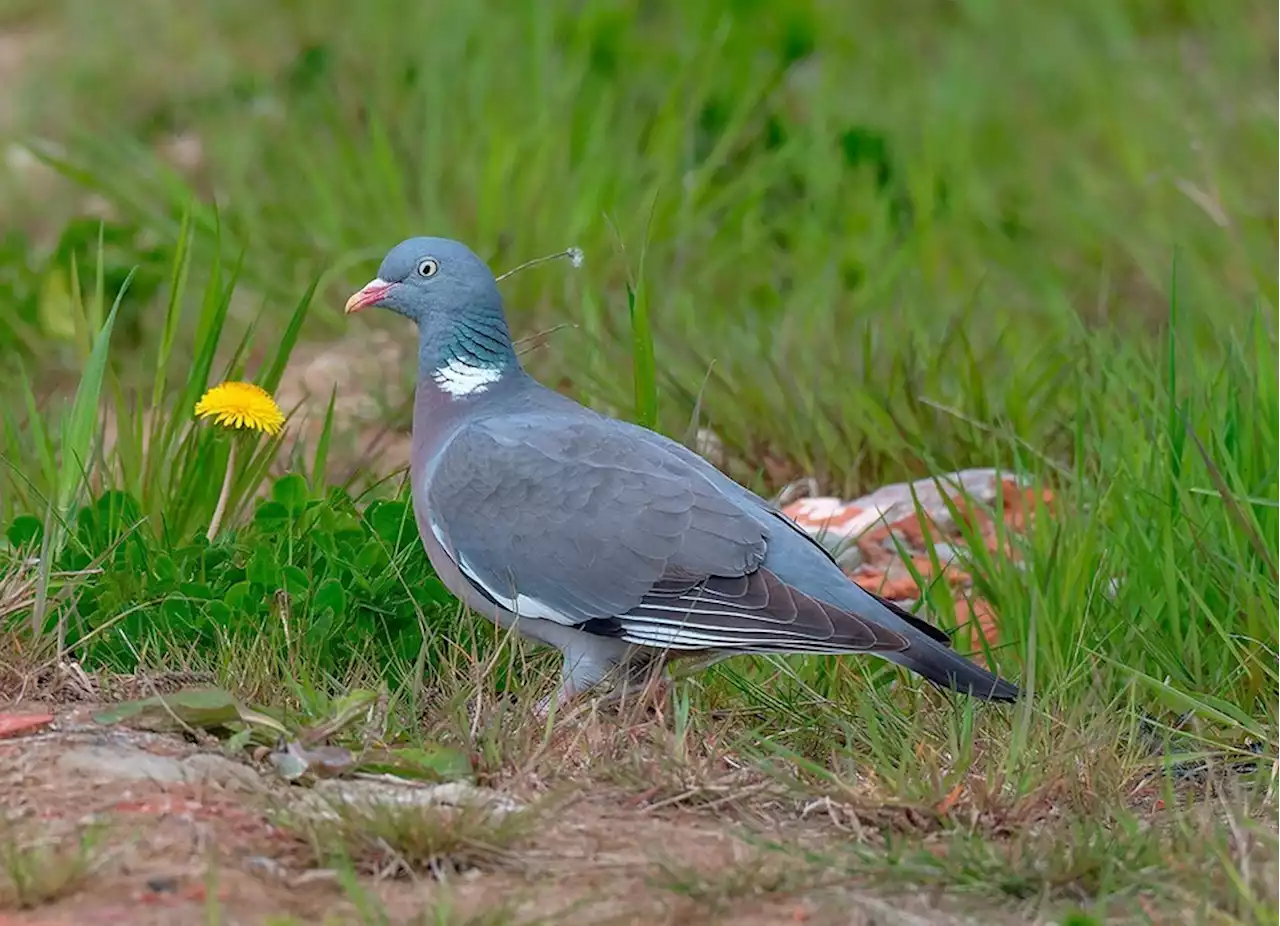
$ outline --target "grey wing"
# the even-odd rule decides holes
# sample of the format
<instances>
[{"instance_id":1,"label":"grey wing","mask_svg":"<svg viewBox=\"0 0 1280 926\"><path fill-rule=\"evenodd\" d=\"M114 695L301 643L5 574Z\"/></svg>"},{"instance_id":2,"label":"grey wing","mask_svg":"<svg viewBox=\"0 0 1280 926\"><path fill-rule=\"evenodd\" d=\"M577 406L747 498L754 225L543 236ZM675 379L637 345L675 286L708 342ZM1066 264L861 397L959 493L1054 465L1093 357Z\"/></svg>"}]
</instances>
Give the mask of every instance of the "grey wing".
<instances>
[{"instance_id":1,"label":"grey wing","mask_svg":"<svg viewBox=\"0 0 1280 926\"><path fill-rule=\"evenodd\" d=\"M428 519L437 539L467 577L502 606L523 615L572 624L613 617L636 607L673 564L700 574L743 575L763 562L768 544L764 526L703 479L689 474L678 460L595 417L528 415L479 420L462 429L448 444L432 471L427 488Z\"/></svg>"},{"instance_id":2,"label":"grey wing","mask_svg":"<svg viewBox=\"0 0 1280 926\"><path fill-rule=\"evenodd\" d=\"M771 525L722 491L677 454L635 436L631 430L599 416L549 416L544 413L483 419L463 428L442 452L427 486L428 520L437 540L472 584L497 604L521 616L551 620L633 643L679 650L720 649L757 652L874 650L902 651L908 644L899 633L806 595L764 568Z\"/></svg>"}]
</instances>

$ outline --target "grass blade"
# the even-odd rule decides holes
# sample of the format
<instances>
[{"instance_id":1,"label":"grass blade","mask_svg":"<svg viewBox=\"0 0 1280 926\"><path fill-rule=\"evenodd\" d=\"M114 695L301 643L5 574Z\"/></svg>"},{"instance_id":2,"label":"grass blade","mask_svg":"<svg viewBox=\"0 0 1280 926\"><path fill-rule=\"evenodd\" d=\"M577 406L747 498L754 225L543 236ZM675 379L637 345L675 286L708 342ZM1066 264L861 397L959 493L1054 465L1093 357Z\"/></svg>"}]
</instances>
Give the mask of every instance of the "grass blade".
<instances>
[{"instance_id":1,"label":"grass blade","mask_svg":"<svg viewBox=\"0 0 1280 926\"><path fill-rule=\"evenodd\" d=\"M65 512L77 487L86 471L96 431L100 397L112 334L121 300L133 276L132 271L117 296L101 329L97 334L74 397L71 409L63 423L61 445L63 458L55 500L59 511Z\"/></svg>"},{"instance_id":2,"label":"grass blade","mask_svg":"<svg viewBox=\"0 0 1280 926\"><path fill-rule=\"evenodd\" d=\"M632 352L634 379L635 421L642 426L652 428L657 425L657 392L655 355L645 292L643 286L634 289L629 282L626 287L632 336Z\"/></svg>"},{"instance_id":3,"label":"grass blade","mask_svg":"<svg viewBox=\"0 0 1280 926\"><path fill-rule=\"evenodd\" d=\"M336 385L335 385L328 404L324 421L317 443L310 475L311 490L317 494L323 493L326 485L328 457L332 436L336 398Z\"/></svg>"}]
</instances>

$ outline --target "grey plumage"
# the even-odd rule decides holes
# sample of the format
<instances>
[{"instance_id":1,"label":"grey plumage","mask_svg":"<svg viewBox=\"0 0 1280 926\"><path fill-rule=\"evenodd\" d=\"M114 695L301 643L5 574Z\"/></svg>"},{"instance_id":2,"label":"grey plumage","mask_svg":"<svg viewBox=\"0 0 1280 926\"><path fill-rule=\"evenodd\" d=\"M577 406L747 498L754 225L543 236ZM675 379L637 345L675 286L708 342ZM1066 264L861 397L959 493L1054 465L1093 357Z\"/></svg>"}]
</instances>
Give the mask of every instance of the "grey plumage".
<instances>
[{"instance_id":1,"label":"grey plumage","mask_svg":"<svg viewBox=\"0 0 1280 926\"><path fill-rule=\"evenodd\" d=\"M991 700L1014 700L1019 689L954 653L945 633L850 582L823 548L771 506L688 449L652 431L600 415L533 381L517 363L493 274L466 246L444 239L415 237L391 250L375 279L347 302L348 313L369 305L385 306L416 321L420 333L411 471L415 512L429 557L444 583L469 606L565 653L561 696L572 696L593 687L618 666L692 654L869 652L898 663L937 684Z\"/></svg>"}]
</instances>

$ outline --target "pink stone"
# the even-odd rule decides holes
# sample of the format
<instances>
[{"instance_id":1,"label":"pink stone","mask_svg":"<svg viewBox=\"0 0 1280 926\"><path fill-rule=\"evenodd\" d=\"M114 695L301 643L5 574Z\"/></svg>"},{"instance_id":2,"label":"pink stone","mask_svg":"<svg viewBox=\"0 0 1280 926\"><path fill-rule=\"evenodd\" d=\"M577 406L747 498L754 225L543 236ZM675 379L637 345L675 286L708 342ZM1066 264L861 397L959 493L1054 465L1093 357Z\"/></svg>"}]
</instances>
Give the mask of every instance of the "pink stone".
<instances>
[{"instance_id":1,"label":"pink stone","mask_svg":"<svg viewBox=\"0 0 1280 926\"><path fill-rule=\"evenodd\" d=\"M880 515L878 511L869 511L857 504L830 497L801 499L784 508L782 512L808 533L825 533L835 538L846 539L856 537L877 521Z\"/></svg>"},{"instance_id":2,"label":"pink stone","mask_svg":"<svg viewBox=\"0 0 1280 926\"><path fill-rule=\"evenodd\" d=\"M890 484L860 498L848 501L833 497L818 497L801 499L785 507L783 512L807 532L816 536L822 534L827 545L855 539L870 529L881 524L894 525L915 514L916 499L928 518L945 531L953 525L951 515L939 489L940 483L954 500L965 494L982 504L992 503L998 491L997 470L988 468L957 471L908 483Z\"/></svg>"}]
</instances>

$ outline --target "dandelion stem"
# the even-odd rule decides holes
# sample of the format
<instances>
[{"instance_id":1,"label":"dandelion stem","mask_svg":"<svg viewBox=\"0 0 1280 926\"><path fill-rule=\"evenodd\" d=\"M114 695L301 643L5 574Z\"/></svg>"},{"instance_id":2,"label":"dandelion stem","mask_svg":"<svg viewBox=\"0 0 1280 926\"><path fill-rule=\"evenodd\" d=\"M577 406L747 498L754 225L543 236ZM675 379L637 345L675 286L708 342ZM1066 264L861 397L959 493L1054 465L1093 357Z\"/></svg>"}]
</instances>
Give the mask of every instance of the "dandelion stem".
<instances>
[{"instance_id":1,"label":"dandelion stem","mask_svg":"<svg viewBox=\"0 0 1280 926\"><path fill-rule=\"evenodd\" d=\"M236 449L236 442L232 439L228 455L226 471L220 494L206 536L211 543L219 528L224 515L234 477Z\"/></svg>"}]
</instances>

